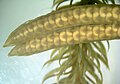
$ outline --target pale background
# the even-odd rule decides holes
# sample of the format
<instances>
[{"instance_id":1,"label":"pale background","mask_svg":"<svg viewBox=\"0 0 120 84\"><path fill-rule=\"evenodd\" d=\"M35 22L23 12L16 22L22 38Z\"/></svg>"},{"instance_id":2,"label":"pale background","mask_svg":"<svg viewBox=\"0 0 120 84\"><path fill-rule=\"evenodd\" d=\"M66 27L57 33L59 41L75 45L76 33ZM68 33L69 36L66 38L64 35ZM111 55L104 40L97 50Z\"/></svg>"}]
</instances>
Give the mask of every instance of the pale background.
<instances>
[{"instance_id":1,"label":"pale background","mask_svg":"<svg viewBox=\"0 0 120 84\"><path fill-rule=\"evenodd\" d=\"M10 33L11 32L19 25L28 20L36 17L42 15L46 14L51 11L52 1L54 0L0 0L0 84L41 84L42 79L45 74L52 69L58 65L55 62L52 66L42 69L42 65L49 59L49 56L51 51L47 51L42 53L33 55L29 57L8 57L7 55L11 48L3 48L2 46ZM119 75L120 69L120 42L119 40L115 40L110 42L111 46L109 51L108 54L110 69L110 71L106 69L107 68L103 66L102 69L104 76L104 84L120 84L120 73ZM46 80L45 84L50 84L52 83L54 79L51 79L47 81Z\"/></svg>"}]
</instances>

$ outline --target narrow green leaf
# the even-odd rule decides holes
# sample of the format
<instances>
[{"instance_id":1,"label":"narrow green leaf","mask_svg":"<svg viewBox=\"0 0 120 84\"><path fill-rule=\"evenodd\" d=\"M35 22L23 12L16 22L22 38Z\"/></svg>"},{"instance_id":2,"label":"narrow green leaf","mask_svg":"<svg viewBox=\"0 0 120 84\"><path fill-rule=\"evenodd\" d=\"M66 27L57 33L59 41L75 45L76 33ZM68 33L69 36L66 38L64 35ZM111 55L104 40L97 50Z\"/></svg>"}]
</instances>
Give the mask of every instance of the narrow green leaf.
<instances>
[{"instance_id":1,"label":"narrow green leaf","mask_svg":"<svg viewBox=\"0 0 120 84\"><path fill-rule=\"evenodd\" d=\"M49 65L53 62L58 60L61 59L65 59L69 57L67 56L66 56L62 58L59 56L62 56L58 54L54 56L55 57L49 60L44 63L43 67L48 64Z\"/></svg>"},{"instance_id":2,"label":"narrow green leaf","mask_svg":"<svg viewBox=\"0 0 120 84\"><path fill-rule=\"evenodd\" d=\"M107 4L109 2L106 0L102 0L104 4Z\"/></svg>"},{"instance_id":3,"label":"narrow green leaf","mask_svg":"<svg viewBox=\"0 0 120 84\"><path fill-rule=\"evenodd\" d=\"M105 65L109 70L109 66L108 61L103 58L100 54L96 52L95 55L96 53L96 58L97 56L104 65L105 63Z\"/></svg>"},{"instance_id":4,"label":"narrow green leaf","mask_svg":"<svg viewBox=\"0 0 120 84\"><path fill-rule=\"evenodd\" d=\"M72 5L73 1L74 0L70 0L70 5Z\"/></svg>"},{"instance_id":5,"label":"narrow green leaf","mask_svg":"<svg viewBox=\"0 0 120 84\"><path fill-rule=\"evenodd\" d=\"M100 62L98 58L95 58L96 61L99 68L100 68Z\"/></svg>"},{"instance_id":6,"label":"narrow green leaf","mask_svg":"<svg viewBox=\"0 0 120 84\"><path fill-rule=\"evenodd\" d=\"M110 44L108 40L106 41L108 46L108 52L110 48Z\"/></svg>"},{"instance_id":7,"label":"narrow green leaf","mask_svg":"<svg viewBox=\"0 0 120 84\"><path fill-rule=\"evenodd\" d=\"M54 0L53 3L53 7L58 4L60 4L69 0Z\"/></svg>"},{"instance_id":8,"label":"narrow green leaf","mask_svg":"<svg viewBox=\"0 0 120 84\"><path fill-rule=\"evenodd\" d=\"M68 76L66 77L65 77L59 80L59 83L64 84L68 83L69 84L70 84L70 77Z\"/></svg>"},{"instance_id":9,"label":"narrow green leaf","mask_svg":"<svg viewBox=\"0 0 120 84\"><path fill-rule=\"evenodd\" d=\"M100 64L99 59L96 55L95 53L97 52L95 51L90 43L87 44L88 54L90 57L91 55L93 59L94 58L96 61L99 68L100 68ZM93 68L93 70L94 70L94 69Z\"/></svg>"},{"instance_id":10,"label":"narrow green leaf","mask_svg":"<svg viewBox=\"0 0 120 84\"><path fill-rule=\"evenodd\" d=\"M62 74L66 75L70 74L72 71L71 69L69 72L65 72Z\"/></svg>"},{"instance_id":11,"label":"narrow green leaf","mask_svg":"<svg viewBox=\"0 0 120 84\"><path fill-rule=\"evenodd\" d=\"M90 70L87 71L91 74L91 76L96 80L96 84L102 84L99 78L96 73Z\"/></svg>"},{"instance_id":12,"label":"narrow green leaf","mask_svg":"<svg viewBox=\"0 0 120 84\"><path fill-rule=\"evenodd\" d=\"M96 3L99 4L103 4L100 0L96 0Z\"/></svg>"},{"instance_id":13,"label":"narrow green leaf","mask_svg":"<svg viewBox=\"0 0 120 84\"><path fill-rule=\"evenodd\" d=\"M92 84L96 84L90 77L85 74L85 76Z\"/></svg>"},{"instance_id":14,"label":"narrow green leaf","mask_svg":"<svg viewBox=\"0 0 120 84\"><path fill-rule=\"evenodd\" d=\"M60 63L62 59L63 59L65 54L67 54L68 50L68 49L63 48L59 50L59 54L58 52L60 58L59 59L59 63L61 66L61 63ZM68 56L69 56L69 55L68 54Z\"/></svg>"},{"instance_id":15,"label":"narrow green leaf","mask_svg":"<svg viewBox=\"0 0 120 84\"><path fill-rule=\"evenodd\" d=\"M97 41L96 43L98 44L102 52L104 52L105 55L107 55L106 49L104 45L101 41Z\"/></svg>"},{"instance_id":16,"label":"narrow green leaf","mask_svg":"<svg viewBox=\"0 0 120 84\"><path fill-rule=\"evenodd\" d=\"M115 0L110 0L112 4L115 4Z\"/></svg>"},{"instance_id":17,"label":"narrow green leaf","mask_svg":"<svg viewBox=\"0 0 120 84\"><path fill-rule=\"evenodd\" d=\"M96 63L98 68L100 68L100 62L102 60L104 62L103 65L105 62L105 66L109 67L108 66L108 63L106 64L104 59L100 59L99 58L96 54L97 52L93 49L91 44L89 44L87 45L88 51L88 53L91 53L91 55L94 59L94 61L95 59L97 63ZM91 64L91 69L93 67ZM98 55L101 57L103 56ZM93 70L94 70L94 69L93 68ZM99 61L99 60L100 60L100 61Z\"/></svg>"},{"instance_id":18,"label":"narrow green leaf","mask_svg":"<svg viewBox=\"0 0 120 84\"><path fill-rule=\"evenodd\" d=\"M56 68L54 69L45 75L43 79L42 84L49 78L56 76L58 74L59 68Z\"/></svg>"},{"instance_id":19,"label":"narrow green leaf","mask_svg":"<svg viewBox=\"0 0 120 84\"><path fill-rule=\"evenodd\" d=\"M92 42L94 43L92 43L97 50L102 54L106 56L106 55L107 55L105 46L104 45L101 41L96 41L96 43ZM106 58L107 58L108 57L106 57Z\"/></svg>"},{"instance_id":20,"label":"narrow green leaf","mask_svg":"<svg viewBox=\"0 0 120 84\"><path fill-rule=\"evenodd\" d=\"M107 62L108 62L106 51L104 46L103 43L97 42L99 45L99 47L96 43L92 43L95 48L100 52L101 55L102 53L101 57L102 55Z\"/></svg>"},{"instance_id":21,"label":"narrow green leaf","mask_svg":"<svg viewBox=\"0 0 120 84\"><path fill-rule=\"evenodd\" d=\"M51 59L59 49L57 48L53 50L50 56Z\"/></svg>"},{"instance_id":22,"label":"narrow green leaf","mask_svg":"<svg viewBox=\"0 0 120 84\"><path fill-rule=\"evenodd\" d=\"M97 69L101 77L101 80L99 81L103 82L103 78L100 68L94 63L95 62L90 59L86 58L86 59L88 62L89 63ZM90 70L90 69L89 68L89 70ZM94 73L95 73L95 72L94 71Z\"/></svg>"},{"instance_id":23,"label":"narrow green leaf","mask_svg":"<svg viewBox=\"0 0 120 84\"><path fill-rule=\"evenodd\" d=\"M109 64L108 64L108 60L105 59L99 53L94 50L94 51L91 45L87 45L88 47L89 52L92 52L91 55L94 56L98 64L98 66L100 67L100 63L99 60L101 61L103 64L105 64L105 66L109 69ZM100 59L98 60L98 59Z\"/></svg>"},{"instance_id":24,"label":"narrow green leaf","mask_svg":"<svg viewBox=\"0 0 120 84\"><path fill-rule=\"evenodd\" d=\"M63 62L60 67L59 74L57 75L57 79L58 81L60 77L65 71L67 69L71 66L71 63L67 60Z\"/></svg>"}]
</instances>

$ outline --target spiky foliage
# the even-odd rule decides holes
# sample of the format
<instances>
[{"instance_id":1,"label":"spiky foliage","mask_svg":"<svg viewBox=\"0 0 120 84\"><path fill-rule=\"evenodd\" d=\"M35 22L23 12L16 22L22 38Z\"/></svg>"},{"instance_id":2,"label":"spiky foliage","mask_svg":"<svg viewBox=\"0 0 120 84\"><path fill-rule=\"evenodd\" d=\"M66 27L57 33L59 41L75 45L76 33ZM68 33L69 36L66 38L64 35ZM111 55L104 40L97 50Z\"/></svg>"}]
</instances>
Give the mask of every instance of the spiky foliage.
<instances>
[{"instance_id":1,"label":"spiky foliage","mask_svg":"<svg viewBox=\"0 0 120 84\"><path fill-rule=\"evenodd\" d=\"M45 77L43 81L43 82L49 78L52 77L56 76L60 84L86 84L90 82L92 82L94 84L102 84L103 79L102 74L100 68L100 62L104 63L107 68L109 68L108 64L107 53L106 55L106 50L102 42L98 41L99 42L95 42L79 44L63 47L59 49L55 49L51 55L50 61L49 59L45 64L45 65L48 64L48 65L55 61L59 60L60 67L57 68L49 72ZM61 78L63 75L66 77L61 79L60 76ZM57 52L59 53L56 53Z\"/></svg>"},{"instance_id":2,"label":"spiky foliage","mask_svg":"<svg viewBox=\"0 0 120 84\"><path fill-rule=\"evenodd\" d=\"M72 2L76 0L53 0L53 7L56 6L56 10L57 9L61 7L60 5L65 2L69 2L69 4L65 5L65 7L68 6L68 7L73 6L81 5L94 4L106 4L110 3L115 4L115 1L113 0L80 0L80 2L77 2L73 4L74 3Z\"/></svg>"},{"instance_id":3,"label":"spiky foliage","mask_svg":"<svg viewBox=\"0 0 120 84\"><path fill-rule=\"evenodd\" d=\"M57 77L57 83L54 84L91 84L89 83L96 84L102 84L103 80L102 72L101 71L100 66L102 62L109 70L109 68L106 49L104 45L101 41L95 41L97 42L83 43L73 45L65 46L61 48L54 49L52 53L51 54L50 60L47 61L44 65L44 66L48 64L49 65L53 63L54 61L58 61L60 65L60 66L54 69L45 75L43 82L52 77ZM113 0L82 0L73 4L73 0L54 0L53 2L53 6L56 6L56 9L58 9L66 7L74 6L78 5L95 4L108 4L108 2L112 2L110 3L115 4L115 1ZM61 4L61 3L65 2L67 1L71 2L69 4L64 6L60 6ZM108 48L110 47L109 43L107 40Z\"/></svg>"}]
</instances>

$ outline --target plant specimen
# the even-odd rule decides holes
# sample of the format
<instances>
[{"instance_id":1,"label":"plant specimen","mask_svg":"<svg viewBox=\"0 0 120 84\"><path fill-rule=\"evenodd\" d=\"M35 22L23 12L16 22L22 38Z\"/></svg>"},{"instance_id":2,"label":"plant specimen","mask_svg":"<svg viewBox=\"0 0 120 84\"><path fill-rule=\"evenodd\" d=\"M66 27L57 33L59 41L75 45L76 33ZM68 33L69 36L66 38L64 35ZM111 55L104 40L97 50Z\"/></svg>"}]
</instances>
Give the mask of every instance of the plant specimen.
<instances>
[{"instance_id":1,"label":"plant specimen","mask_svg":"<svg viewBox=\"0 0 120 84\"><path fill-rule=\"evenodd\" d=\"M60 84L90 84L88 83L97 84L102 84L103 82L103 78L102 73L100 69L100 62L101 62L108 68L109 68L106 49L102 41L106 40L109 48L109 44L108 40L119 39L120 37L120 5L115 5L115 4L114 0L82 0L78 2L74 3L72 2L75 0L54 0L53 2L53 6L55 6L56 10L46 15L41 16L29 21L28 21L21 25L15 30L10 34L6 42L5 41L4 47L11 46L15 46L8 55L13 56L25 56L34 54L42 52L50 49L54 49L49 60L44 64L44 66L48 64L48 65L54 62L54 61L58 61L60 65L60 66L51 71L47 74L45 76L43 80L43 82L49 78L56 76L57 78L57 83ZM64 5L61 6L62 3L67 1L71 2L67 5L63 6ZM108 2L114 3L112 4L108 4Z\"/></svg>"}]
</instances>

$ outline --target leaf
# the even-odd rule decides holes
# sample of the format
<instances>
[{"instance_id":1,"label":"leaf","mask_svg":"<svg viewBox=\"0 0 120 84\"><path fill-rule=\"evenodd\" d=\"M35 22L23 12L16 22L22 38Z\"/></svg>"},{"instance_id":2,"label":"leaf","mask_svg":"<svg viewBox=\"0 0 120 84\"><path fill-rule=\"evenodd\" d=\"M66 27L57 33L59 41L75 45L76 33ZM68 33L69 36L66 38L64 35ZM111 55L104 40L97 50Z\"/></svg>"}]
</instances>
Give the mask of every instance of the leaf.
<instances>
[{"instance_id":1,"label":"leaf","mask_svg":"<svg viewBox=\"0 0 120 84\"><path fill-rule=\"evenodd\" d=\"M60 67L59 74L57 75L57 79L58 81L60 77L63 73L64 75L65 70L66 70L71 67L72 62L75 62L73 61L67 60L63 62Z\"/></svg>"},{"instance_id":2,"label":"leaf","mask_svg":"<svg viewBox=\"0 0 120 84\"><path fill-rule=\"evenodd\" d=\"M95 59L99 68L100 68L100 63L98 58L97 60L97 56Z\"/></svg>"},{"instance_id":3,"label":"leaf","mask_svg":"<svg viewBox=\"0 0 120 84\"><path fill-rule=\"evenodd\" d=\"M88 55L92 56L96 61L99 68L100 66L99 58L96 56L95 52L96 53L96 51L94 51L94 50L91 44L89 43L87 43ZM94 70L94 69L93 68L93 70Z\"/></svg>"},{"instance_id":4,"label":"leaf","mask_svg":"<svg viewBox=\"0 0 120 84\"><path fill-rule=\"evenodd\" d=\"M54 69L45 75L43 79L42 84L49 78L56 76L58 74L54 74L57 73L59 70L59 68L56 68Z\"/></svg>"},{"instance_id":5,"label":"leaf","mask_svg":"<svg viewBox=\"0 0 120 84\"><path fill-rule=\"evenodd\" d=\"M96 59L98 66L99 68L100 66L100 64L99 59L104 65L105 63L105 65L109 70L109 67L108 60L104 59L99 53L94 50L91 44L87 44L88 48L87 46L89 52L91 52L91 56L92 56Z\"/></svg>"},{"instance_id":6,"label":"leaf","mask_svg":"<svg viewBox=\"0 0 120 84\"><path fill-rule=\"evenodd\" d=\"M102 0L104 4L107 4L108 2L108 0Z\"/></svg>"},{"instance_id":7,"label":"leaf","mask_svg":"<svg viewBox=\"0 0 120 84\"><path fill-rule=\"evenodd\" d=\"M90 77L85 74L85 76L92 84L96 84Z\"/></svg>"},{"instance_id":8,"label":"leaf","mask_svg":"<svg viewBox=\"0 0 120 84\"><path fill-rule=\"evenodd\" d=\"M53 62L58 60L61 59L65 59L69 57L67 56L66 56L62 58L59 56L62 56L58 54L54 56L55 57L49 60L44 63L43 67L48 64L49 65Z\"/></svg>"},{"instance_id":9,"label":"leaf","mask_svg":"<svg viewBox=\"0 0 120 84\"><path fill-rule=\"evenodd\" d=\"M96 0L96 3L99 4L103 4L100 0Z\"/></svg>"},{"instance_id":10,"label":"leaf","mask_svg":"<svg viewBox=\"0 0 120 84\"><path fill-rule=\"evenodd\" d=\"M105 60L108 62L106 50L103 44L103 42L102 44L99 40L99 43L98 41L96 45L96 43L92 42L94 43L92 43L95 48L102 54L101 57L103 55ZM97 44L99 44L99 46L97 45Z\"/></svg>"},{"instance_id":11,"label":"leaf","mask_svg":"<svg viewBox=\"0 0 120 84\"><path fill-rule=\"evenodd\" d=\"M54 55L59 49L57 48L53 50L50 56L51 59Z\"/></svg>"},{"instance_id":12,"label":"leaf","mask_svg":"<svg viewBox=\"0 0 120 84\"><path fill-rule=\"evenodd\" d=\"M70 5L72 5L73 1L74 0L70 0Z\"/></svg>"},{"instance_id":13,"label":"leaf","mask_svg":"<svg viewBox=\"0 0 120 84\"><path fill-rule=\"evenodd\" d=\"M96 43L93 43L94 47L96 47L96 48L100 53L104 55L107 56L106 49L104 45L101 41L96 41ZM106 57L106 58L107 58L108 57Z\"/></svg>"},{"instance_id":14,"label":"leaf","mask_svg":"<svg viewBox=\"0 0 120 84\"><path fill-rule=\"evenodd\" d=\"M66 77L65 77L59 80L59 84L60 83L64 84L62 83L66 84L67 83L65 82L70 83L69 79L71 78L68 76Z\"/></svg>"},{"instance_id":15,"label":"leaf","mask_svg":"<svg viewBox=\"0 0 120 84\"><path fill-rule=\"evenodd\" d=\"M60 52L58 53L60 57L59 59L59 63L61 66L61 63L60 63L63 58L66 53L67 55L68 49L64 48L62 48L58 51ZM68 56L69 56L69 55L68 54Z\"/></svg>"},{"instance_id":16,"label":"leaf","mask_svg":"<svg viewBox=\"0 0 120 84\"><path fill-rule=\"evenodd\" d=\"M54 0L53 3L53 7L58 4L60 4L69 0Z\"/></svg>"},{"instance_id":17,"label":"leaf","mask_svg":"<svg viewBox=\"0 0 120 84\"><path fill-rule=\"evenodd\" d=\"M89 83L84 77L81 79L81 83L84 84L89 84ZM78 81L78 83L79 83L79 82Z\"/></svg>"},{"instance_id":18,"label":"leaf","mask_svg":"<svg viewBox=\"0 0 120 84\"><path fill-rule=\"evenodd\" d=\"M110 0L112 4L115 4L115 0Z\"/></svg>"},{"instance_id":19,"label":"leaf","mask_svg":"<svg viewBox=\"0 0 120 84\"><path fill-rule=\"evenodd\" d=\"M103 58L100 54L96 52L95 55L96 53L96 57L98 57L102 63L104 63L107 68L109 69L109 66L108 61Z\"/></svg>"},{"instance_id":20,"label":"leaf","mask_svg":"<svg viewBox=\"0 0 120 84\"><path fill-rule=\"evenodd\" d=\"M50 57L51 59L45 62L43 66L44 67L47 63L49 66L51 63L55 61L60 60L60 59L64 59L67 58L69 55L66 56L63 55L66 53L66 51L69 51L64 47L63 48L58 48L58 50L57 49L53 50L52 54L51 54L51 57ZM57 51L60 51L54 57L53 56ZM61 57L61 56L64 56L64 57ZM52 57L53 57L53 58Z\"/></svg>"},{"instance_id":21,"label":"leaf","mask_svg":"<svg viewBox=\"0 0 120 84\"><path fill-rule=\"evenodd\" d=\"M70 74L72 71L71 69L69 72L65 72L62 74L66 75Z\"/></svg>"},{"instance_id":22,"label":"leaf","mask_svg":"<svg viewBox=\"0 0 120 84\"><path fill-rule=\"evenodd\" d=\"M90 70L87 71L91 74L91 76L96 80L96 84L102 84L100 79L99 78L96 73Z\"/></svg>"},{"instance_id":23,"label":"leaf","mask_svg":"<svg viewBox=\"0 0 120 84\"><path fill-rule=\"evenodd\" d=\"M110 44L108 40L106 41L108 46L108 52L110 48Z\"/></svg>"},{"instance_id":24,"label":"leaf","mask_svg":"<svg viewBox=\"0 0 120 84\"><path fill-rule=\"evenodd\" d=\"M97 69L101 77L101 82L103 82L103 78L100 68L94 63L95 62L90 59L86 58L87 62L93 66ZM89 70L91 70L90 68Z\"/></svg>"}]
</instances>

